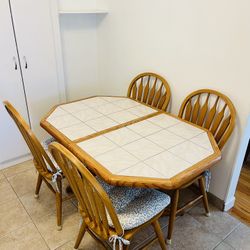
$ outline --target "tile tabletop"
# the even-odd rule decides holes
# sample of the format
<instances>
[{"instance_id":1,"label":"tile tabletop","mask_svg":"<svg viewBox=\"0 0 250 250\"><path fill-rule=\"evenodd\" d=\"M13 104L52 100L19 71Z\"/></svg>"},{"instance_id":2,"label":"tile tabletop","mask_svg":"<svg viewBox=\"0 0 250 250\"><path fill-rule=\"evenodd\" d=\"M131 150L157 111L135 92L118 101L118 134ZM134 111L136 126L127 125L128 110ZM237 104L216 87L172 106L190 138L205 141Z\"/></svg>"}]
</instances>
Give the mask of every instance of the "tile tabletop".
<instances>
[{"instance_id":1,"label":"tile tabletop","mask_svg":"<svg viewBox=\"0 0 250 250\"><path fill-rule=\"evenodd\" d=\"M212 136L207 131L200 127L193 125L178 118L147 106L131 99L123 97L94 97L75 102L58 106L50 114L45 120L55 131L64 136L71 142L71 150L76 150L78 154L87 156L95 162L98 166L106 171L107 176L120 177L120 181L133 177L137 180L143 178L148 180L152 179L152 183L156 180L170 180L180 175L189 170L193 170L194 166L201 167L208 166L220 159L220 152Z\"/></svg>"}]
</instances>

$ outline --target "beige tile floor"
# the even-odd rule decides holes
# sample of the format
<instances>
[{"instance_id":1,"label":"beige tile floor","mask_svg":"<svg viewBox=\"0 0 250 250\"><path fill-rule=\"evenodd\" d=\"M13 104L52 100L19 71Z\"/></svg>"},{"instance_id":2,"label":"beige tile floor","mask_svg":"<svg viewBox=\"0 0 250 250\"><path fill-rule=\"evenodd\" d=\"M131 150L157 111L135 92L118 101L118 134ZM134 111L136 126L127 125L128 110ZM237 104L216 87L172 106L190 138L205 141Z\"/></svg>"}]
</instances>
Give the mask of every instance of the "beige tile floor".
<instances>
[{"instance_id":1,"label":"beige tile floor","mask_svg":"<svg viewBox=\"0 0 250 250\"><path fill-rule=\"evenodd\" d=\"M39 199L34 199L34 189L36 181L36 173L31 160L4 170L0 170L0 249L3 250L23 249L27 250L31 249L40 250L49 249L66 250L73 249L74 242L79 228L79 215L77 212L76 201L73 199L69 200L63 204L63 227L62 231L56 231L56 219L54 197L45 185L42 186ZM167 249L176 250L184 249L197 250L209 249L222 250L228 250L237 249L246 250L250 249L250 228L228 214L220 211L211 205L211 217L207 218L203 214L202 206L198 206L193 208L183 216L178 218L176 222L173 237L173 244ZM154 237L153 231L150 227L138 234L131 244L131 249L138 249L147 240ZM94 240L86 233L79 249L89 250L102 249L102 246ZM162 217L161 223L165 237L167 232L167 217ZM151 250L160 249L157 241L148 248ZM193 195L187 191L183 196L186 199Z\"/></svg>"}]
</instances>

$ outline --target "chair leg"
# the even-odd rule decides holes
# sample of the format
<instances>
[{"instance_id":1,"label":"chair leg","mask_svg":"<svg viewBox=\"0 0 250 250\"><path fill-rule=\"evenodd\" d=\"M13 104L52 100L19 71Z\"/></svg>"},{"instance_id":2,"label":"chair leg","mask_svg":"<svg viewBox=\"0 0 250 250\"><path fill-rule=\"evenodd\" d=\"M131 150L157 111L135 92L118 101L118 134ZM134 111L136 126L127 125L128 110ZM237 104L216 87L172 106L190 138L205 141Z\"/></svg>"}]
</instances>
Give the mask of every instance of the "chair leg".
<instances>
[{"instance_id":1,"label":"chair leg","mask_svg":"<svg viewBox=\"0 0 250 250\"><path fill-rule=\"evenodd\" d=\"M86 226L84 222L82 222L80 229L78 234L77 239L74 246L75 249L78 249L79 246L86 231Z\"/></svg>"},{"instance_id":2,"label":"chair leg","mask_svg":"<svg viewBox=\"0 0 250 250\"><path fill-rule=\"evenodd\" d=\"M203 199L203 204L206 212L206 216L209 217L210 215L208 202L207 193L205 187L205 183L204 176L202 176L199 180L198 179L199 183L200 190L203 196L202 201Z\"/></svg>"},{"instance_id":3,"label":"chair leg","mask_svg":"<svg viewBox=\"0 0 250 250\"><path fill-rule=\"evenodd\" d=\"M37 198L39 197L39 193L43 179L43 178L39 173L36 186L35 194L34 197Z\"/></svg>"},{"instance_id":4,"label":"chair leg","mask_svg":"<svg viewBox=\"0 0 250 250\"><path fill-rule=\"evenodd\" d=\"M153 222L152 223L152 224L154 228L156 234L158 238L158 240L162 249L162 250L166 250L167 249L166 246L162 231L158 220L157 220Z\"/></svg>"},{"instance_id":5,"label":"chair leg","mask_svg":"<svg viewBox=\"0 0 250 250\"><path fill-rule=\"evenodd\" d=\"M178 208L179 195L179 191L178 189L174 191L173 200L171 203L171 207L169 221L168 229L167 244L171 244L172 235L173 231L174 224L176 216L177 206Z\"/></svg>"},{"instance_id":6,"label":"chair leg","mask_svg":"<svg viewBox=\"0 0 250 250\"><path fill-rule=\"evenodd\" d=\"M59 232L62 228L62 185L61 180L59 180L57 181L57 185L59 190L59 193L57 190L55 194L56 194L56 204L57 220L57 228Z\"/></svg>"}]
</instances>

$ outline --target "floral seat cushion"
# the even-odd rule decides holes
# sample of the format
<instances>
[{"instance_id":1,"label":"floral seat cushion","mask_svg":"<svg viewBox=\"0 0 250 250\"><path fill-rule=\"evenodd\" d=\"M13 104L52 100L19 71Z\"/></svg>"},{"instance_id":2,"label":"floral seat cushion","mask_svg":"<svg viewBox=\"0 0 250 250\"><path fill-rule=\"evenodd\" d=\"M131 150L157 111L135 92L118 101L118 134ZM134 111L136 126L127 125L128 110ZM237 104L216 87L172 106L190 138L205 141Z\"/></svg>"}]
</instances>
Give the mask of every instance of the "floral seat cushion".
<instances>
[{"instance_id":1,"label":"floral seat cushion","mask_svg":"<svg viewBox=\"0 0 250 250\"><path fill-rule=\"evenodd\" d=\"M116 211L120 222L124 230L132 229L141 225L148 221L159 213L164 209L170 204L170 197L166 194L159 191L152 189L144 188L140 188L118 187L112 186L97 178L99 182L105 190L109 196ZM110 218L108 218L109 225L113 228L113 224Z\"/></svg>"}]
</instances>

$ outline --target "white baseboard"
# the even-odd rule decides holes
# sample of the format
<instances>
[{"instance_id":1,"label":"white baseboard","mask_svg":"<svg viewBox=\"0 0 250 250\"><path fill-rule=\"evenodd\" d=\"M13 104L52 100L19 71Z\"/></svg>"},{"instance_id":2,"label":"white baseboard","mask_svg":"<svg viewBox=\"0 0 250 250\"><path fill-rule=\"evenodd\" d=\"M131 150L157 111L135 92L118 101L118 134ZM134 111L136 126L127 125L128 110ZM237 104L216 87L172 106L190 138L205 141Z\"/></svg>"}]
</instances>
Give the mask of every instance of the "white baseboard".
<instances>
[{"instance_id":1,"label":"white baseboard","mask_svg":"<svg viewBox=\"0 0 250 250\"><path fill-rule=\"evenodd\" d=\"M7 168L12 166L32 159L32 155L30 154L14 159L0 164L0 170L3 169Z\"/></svg>"},{"instance_id":2,"label":"white baseboard","mask_svg":"<svg viewBox=\"0 0 250 250\"><path fill-rule=\"evenodd\" d=\"M222 210L226 211L231 210L229 209L233 208L235 201L235 196L233 196L231 200L225 203L224 204L224 209Z\"/></svg>"}]
</instances>

